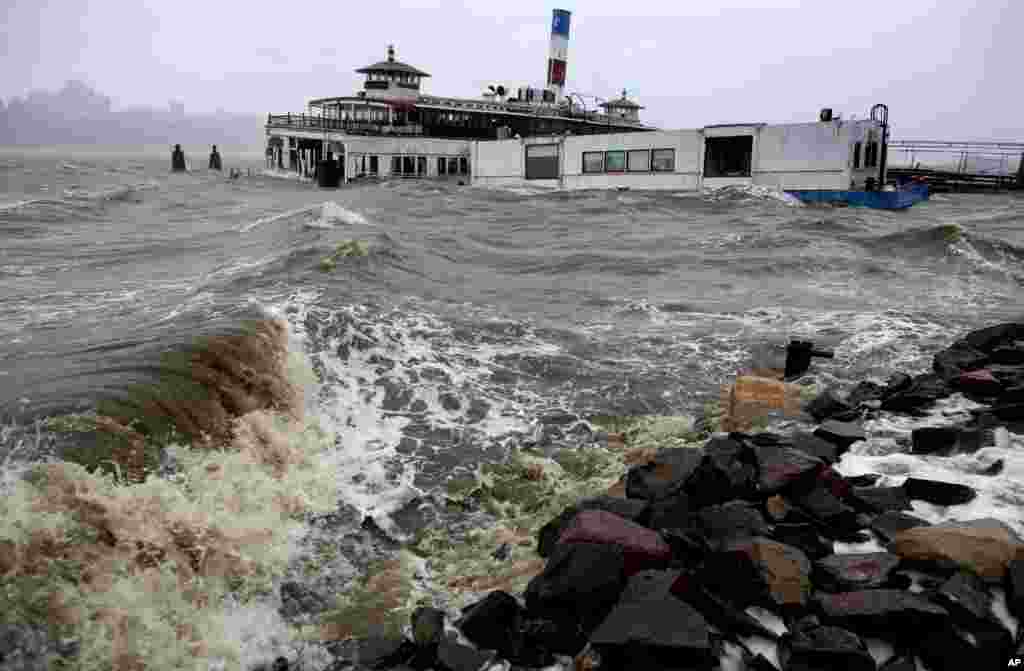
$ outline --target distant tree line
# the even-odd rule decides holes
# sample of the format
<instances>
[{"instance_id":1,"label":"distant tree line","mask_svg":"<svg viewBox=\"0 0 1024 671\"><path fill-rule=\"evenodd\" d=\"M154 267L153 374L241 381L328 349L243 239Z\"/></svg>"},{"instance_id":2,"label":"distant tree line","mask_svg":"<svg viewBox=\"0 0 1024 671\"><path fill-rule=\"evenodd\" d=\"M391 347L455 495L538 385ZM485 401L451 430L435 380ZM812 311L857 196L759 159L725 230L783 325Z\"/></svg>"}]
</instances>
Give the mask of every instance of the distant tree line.
<instances>
[{"instance_id":1,"label":"distant tree line","mask_svg":"<svg viewBox=\"0 0 1024 671\"><path fill-rule=\"evenodd\" d=\"M79 81L68 81L60 91L32 91L24 98L11 98L7 103L0 99L0 144L17 145L62 144L97 144L120 145L147 144L191 144L258 145L262 144L264 116L226 113L186 116L184 106L180 101L170 101L167 108L135 107L113 110L111 99Z\"/></svg>"}]
</instances>

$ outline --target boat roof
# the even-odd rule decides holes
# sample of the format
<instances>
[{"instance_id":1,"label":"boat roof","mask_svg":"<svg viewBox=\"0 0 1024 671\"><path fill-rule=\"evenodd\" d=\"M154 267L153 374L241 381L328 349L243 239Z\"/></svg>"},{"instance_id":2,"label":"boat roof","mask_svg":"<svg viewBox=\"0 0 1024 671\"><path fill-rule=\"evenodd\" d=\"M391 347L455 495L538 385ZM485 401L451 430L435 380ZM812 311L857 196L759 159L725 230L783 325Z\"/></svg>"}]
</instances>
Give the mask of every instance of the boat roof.
<instances>
[{"instance_id":1,"label":"boat roof","mask_svg":"<svg viewBox=\"0 0 1024 671\"><path fill-rule=\"evenodd\" d=\"M431 75L403 62L395 60L395 53L394 46L390 45L388 49L388 57L387 59L359 69L355 70L355 72L364 74L381 72L386 73L400 73L411 74L423 77L430 77Z\"/></svg>"}]
</instances>

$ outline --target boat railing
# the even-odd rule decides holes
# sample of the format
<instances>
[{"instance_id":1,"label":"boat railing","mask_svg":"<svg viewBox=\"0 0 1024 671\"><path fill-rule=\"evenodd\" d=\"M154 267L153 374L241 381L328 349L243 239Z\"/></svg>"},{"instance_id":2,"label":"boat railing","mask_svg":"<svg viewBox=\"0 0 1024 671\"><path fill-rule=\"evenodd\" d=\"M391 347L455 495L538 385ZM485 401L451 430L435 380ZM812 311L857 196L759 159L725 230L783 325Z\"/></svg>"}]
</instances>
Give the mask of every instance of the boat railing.
<instances>
[{"instance_id":1,"label":"boat railing","mask_svg":"<svg viewBox=\"0 0 1024 671\"><path fill-rule=\"evenodd\" d=\"M330 130L359 135L382 135L419 136L424 134L422 125L418 124L386 123L378 123L347 119L332 118L319 115L293 114L268 115L267 126L271 126L305 130Z\"/></svg>"}]
</instances>

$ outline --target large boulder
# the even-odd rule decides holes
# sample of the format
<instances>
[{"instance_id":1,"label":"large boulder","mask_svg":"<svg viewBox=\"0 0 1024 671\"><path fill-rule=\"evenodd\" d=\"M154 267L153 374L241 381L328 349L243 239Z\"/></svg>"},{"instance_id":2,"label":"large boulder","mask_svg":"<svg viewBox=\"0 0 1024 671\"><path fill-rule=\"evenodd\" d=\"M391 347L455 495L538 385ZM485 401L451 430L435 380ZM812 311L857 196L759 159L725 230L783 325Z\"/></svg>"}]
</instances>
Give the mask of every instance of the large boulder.
<instances>
[{"instance_id":1,"label":"large boulder","mask_svg":"<svg viewBox=\"0 0 1024 671\"><path fill-rule=\"evenodd\" d=\"M932 526L920 526L895 533L888 549L906 560L933 565L941 569L967 568L988 581L999 581L1005 578L1009 563L1015 559L1024 559L1024 547L1016 533L1001 521L989 518L964 522L948 521Z\"/></svg>"},{"instance_id":2,"label":"large boulder","mask_svg":"<svg viewBox=\"0 0 1024 671\"><path fill-rule=\"evenodd\" d=\"M632 467L627 473L626 492L628 499L657 500L673 495L682 490L687 479L703 460L704 454L702 450L689 448L661 449L648 463Z\"/></svg>"},{"instance_id":3,"label":"large boulder","mask_svg":"<svg viewBox=\"0 0 1024 671\"><path fill-rule=\"evenodd\" d=\"M961 620L985 619L989 615L992 601L992 596L984 582L979 577L964 571L959 571L943 583L936 592L935 597L937 602Z\"/></svg>"},{"instance_id":4,"label":"large boulder","mask_svg":"<svg viewBox=\"0 0 1024 671\"><path fill-rule=\"evenodd\" d=\"M867 439L861 422L853 421L840 421L832 419L824 421L814 432L815 435L836 445L840 455L847 451L853 443Z\"/></svg>"},{"instance_id":5,"label":"large boulder","mask_svg":"<svg viewBox=\"0 0 1024 671\"><path fill-rule=\"evenodd\" d=\"M623 599L591 635L590 642L602 657L602 666L607 664L609 668L642 668L654 671L701 667L709 663L713 658L707 622L697 610L669 593L660 596L648 595L638 599Z\"/></svg>"},{"instance_id":6,"label":"large boulder","mask_svg":"<svg viewBox=\"0 0 1024 671\"><path fill-rule=\"evenodd\" d=\"M964 504L969 502L975 498L976 492L970 487L961 484L930 480L911 477L905 480L902 486L910 499L921 500L937 505L947 506Z\"/></svg>"},{"instance_id":7,"label":"large boulder","mask_svg":"<svg viewBox=\"0 0 1024 671\"><path fill-rule=\"evenodd\" d=\"M944 379L948 381L955 380L961 373L982 368L989 363L989 357L983 352L973 347L965 341L958 341L949 347L935 354L933 358L933 370Z\"/></svg>"},{"instance_id":8,"label":"large boulder","mask_svg":"<svg viewBox=\"0 0 1024 671\"><path fill-rule=\"evenodd\" d=\"M910 413L919 411L931 405L937 400L948 397L951 393L951 389L945 380L937 374L922 374L912 379L909 385L883 398L881 409L892 412Z\"/></svg>"},{"instance_id":9,"label":"large boulder","mask_svg":"<svg viewBox=\"0 0 1024 671\"><path fill-rule=\"evenodd\" d=\"M744 553L759 571L772 601L782 606L802 606L807 602L811 589L810 575L812 568L811 562L801 550L766 538L753 539L733 542L727 546L727 550Z\"/></svg>"},{"instance_id":10,"label":"large boulder","mask_svg":"<svg viewBox=\"0 0 1024 671\"><path fill-rule=\"evenodd\" d=\"M795 498L795 502L816 522L821 533L836 540L859 540L858 533L861 525L855 510L845 504L829 490L824 487L817 487L807 493Z\"/></svg>"},{"instance_id":11,"label":"large boulder","mask_svg":"<svg viewBox=\"0 0 1024 671\"><path fill-rule=\"evenodd\" d=\"M696 509L734 499L747 499L754 498L757 492L757 458L753 449L745 441L731 437L716 437L708 441L703 448L704 456L698 466L688 478L684 488L691 504Z\"/></svg>"},{"instance_id":12,"label":"large boulder","mask_svg":"<svg viewBox=\"0 0 1024 671\"><path fill-rule=\"evenodd\" d=\"M707 621L720 630L743 636L758 636L772 640L778 639L778 635L740 608L712 591L699 580L697 574L682 572L677 574L670 591L676 596L695 608L705 617ZM760 576L752 576L752 582L760 584ZM751 602L759 596L756 592L749 598Z\"/></svg>"},{"instance_id":13,"label":"large boulder","mask_svg":"<svg viewBox=\"0 0 1024 671\"><path fill-rule=\"evenodd\" d=\"M500 649L510 638L523 614L523 610L516 599L512 595L502 591L492 591L481 600L464 609L462 617L456 624L465 636L478 647L485 649Z\"/></svg>"},{"instance_id":14,"label":"large boulder","mask_svg":"<svg viewBox=\"0 0 1024 671\"><path fill-rule=\"evenodd\" d=\"M830 390L825 390L808 403L804 405L804 410L818 422L839 415L848 415L854 408L844 401L836 394Z\"/></svg>"},{"instance_id":15,"label":"large boulder","mask_svg":"<svg viewBox=\"0 0 1024 671\"><path fill-rule=\"evenodd\" d=\"M959 442L960 427L952 426L945 426L941 427L922 427L913 429L911 433L911 452L915 454L936 454L945 455L953 452Z\"/></svg>"},{"instance_id":16,"label":"large boulder","mask_svg":"<svg viewBox=\"0 0 1024 671\"><path fill-rule=\"evenodd\" d=\"M625 583L625 559L622 547L612 544L582 542L558 543L543 571L529 582L524 594L530 616L560 621L570 619L578 623L588 633L605 617L620 595Z\"/></svg>"},{"instance_id":17,"label":"large boulder","mask_svg":"<svg viewBox=\"0 0 1024 671\"><path fill-rule=\"evenodd\" d=\"M697 517L701 531L707 540L709 547L714 550L721 549L728 541L767 535L769 529L760 511L745 502L733 501L725 504L707 507L697 513Z\"/></svg>"},{"instance_id":18,"label":"large boulder","mask_svg":"<svg viewBox=\"0 0 1024 671\"><path fill-rule=\"evenodd\" d=\"M825 621L866 635L877 636L888 640L907 641L919 637L921 631L944 624L949 615L945 609L921 596L900 590L888 589L870 589L836 594L817 593L815 599Z\"/></svg>"},{"instance_id":19,"label":"large boulder","mask_svg":"<svg viewBox=\"0 0 1024 671\"><path fill-rule=\"evenodd\" d=\"M579 501L575 504L566 508L559 516L551 520L542 527L538 534L538 544L537 553L542 557L548 557L551 553L559 538L578 513L584 510L603 510L613 513L633 522L640 523L644 520L647 510L647 501L609 496L598 496Z\"/></svg>"},{"instance_id":20,"label":"large boulder","mask_svg":"<svg viewBox=\"0 0 1024 671\"><path fill-rule=\"evenodd\" d=\"M916 652L929 671L961 671L969 669L1008 668L1007 664L1013 653L1013 640L1009 633L997 625L985 624L965 630L948 623L944 626L921 630L921 634L914 646ZM974 641L968 640L963 634L968 634Z\"/></svg>"},{"instance_id":21,"label":"large boulder","mask_svg":"<svg viewBox=\"0 0 1024 671\"><path fill-rule=\"evenodd\" d=\"M831 671L840 669L844 671L875 671L877 666L864 641L853 632L838 627L826 626L817 626L795 631L782 637L779 646L779 659L784 671Z\"/></svg>"},{"instance_id":22,"label":"large boulder","mask_svg":"<svg viewBox=\"0 0 1024 671\"><path fill-rule=\"evenodd\" d=\"M869 381L862 381L853 387L847 395L846 401L850 406L857 407L869 401L880 401L883 397L885 393L885 387L876 383Z\"/></svg>"},{"instance_id":23,"label":"large boulder","mask_svg":"<svg viewBox=\"0 0 1024 671\"><path fill-rule=\"evenodd\" d=\"M463 645L446 638L440 642L437 651L437 662L436 667L445 671L479 671L489 661L493 658L493 654L477 650L471 647Z\"/></svg>"},{"instance_id":24,"label":"large boulder","mask_svg":"<svg viewBox=\"0 0 1024 671\"><path fill-rule=\"evenodd\" d=\"M1014 323L1004 323L997 325L976 330L967 334L963 339L969 346L986 353L990 353L1000 346L1014 346L1016 341L1024 340L1024 324Z\"/></svg>"},{"instance_id":25,"label":"large boulder","mask_svg":"<svg viewBox=\"0 0 1024 671\"><path fill-rule=\"evenodd\" d=\"M900 564L900 558L896 555L885 552L875 552L871 553L834 554L816 561L816 584L837 591L855 591L863 589L880 588L888 582L890 574Z\"/></svg>"},{"instance_id":26,"label":"large boulder","mask_svg":"<svg viewBox=\"0 0 1024 671\"><path fill-rule=\"evenodd\" d=\"M671 548L657 532L609 512L601 510L586 510L579 513L563 532L559 540L559 544L576 543L595 543L613 545L622 548L625 565L624 569L627 577L642 570L665 567L671 557Z\"/></svg>"},{"instance_id":27,"label":"large boulder","mask_svg":"<svg viewBox=\"0 0 1024 671\"><path fill-rule=\"evenodd\" d=\"M898 487L854 487L848 498L849 502L860 511L875 514L897 511L912 510L909 495L903 486Z\"/></svg>"},{"instance_id":28,"label":"large boulder","mask_svg":"<svg viewBox=\"0 0 1024 671\"><path fill-rule=\"evenodd\" d=\"M767 496L785 491L814 479L816 475L825 465L822 460L795 448L765 445L757 447L757 455L759 466L759 486L761 494Z\"/></svg>"},{"instance_id":29,"label":"large boulder","mask_svg":"<svg viewBox=\"0 0 1024 671\"><path fill-rule=\"evenodd\" d=\"M799 549L812 560L820 559L833 553L834 546L833 542L822 538L816 525L809 523L794 523L787 522L774 525L768 537L776 541Z\"/></svg>"},{"instance_id":30,"label":"large boulder","mask_svg":"<svg viewBox=\"0 0 1024 671\"><path fill-rule=\"evenodd\" d=\"M1010 611L1019 619L1024 619L1024 559L1015 559L1010 561L1007 568L1004 587L1006 593L1007 605Z\"/></svg>"},{"instance_id":31,"label":"large boulder","mask_svg":"<svg viewBox=\"0 0 1024 671\"><path fill-rule=\"evenodd\" d=\"M823 461L827 464L832 464L838 461L839 455L838 445L806 431L796 431L789 437L791 447L804 452Z\"/></svg>"}]
</instances>

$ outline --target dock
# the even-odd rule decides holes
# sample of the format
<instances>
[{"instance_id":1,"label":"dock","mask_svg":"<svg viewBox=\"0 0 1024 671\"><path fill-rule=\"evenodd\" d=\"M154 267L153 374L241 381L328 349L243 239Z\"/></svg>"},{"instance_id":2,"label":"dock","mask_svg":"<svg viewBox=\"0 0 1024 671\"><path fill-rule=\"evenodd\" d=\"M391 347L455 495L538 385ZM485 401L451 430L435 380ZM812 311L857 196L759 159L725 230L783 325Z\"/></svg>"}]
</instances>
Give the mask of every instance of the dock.
<instances>
[{"instance_id":1,"label":"dock","mask_svg":"<svg viewBox=\"0 0 1024 671\"><path fill-rule=\"evenodd\" d=\"M890 142L888 148L890 164L887 170L888 178L898 180L917 179L928 184L932 192L1000 192L1024 190L1024 142L937 141L929 140L899 140Z\"/></svg>"}]
</instances>

